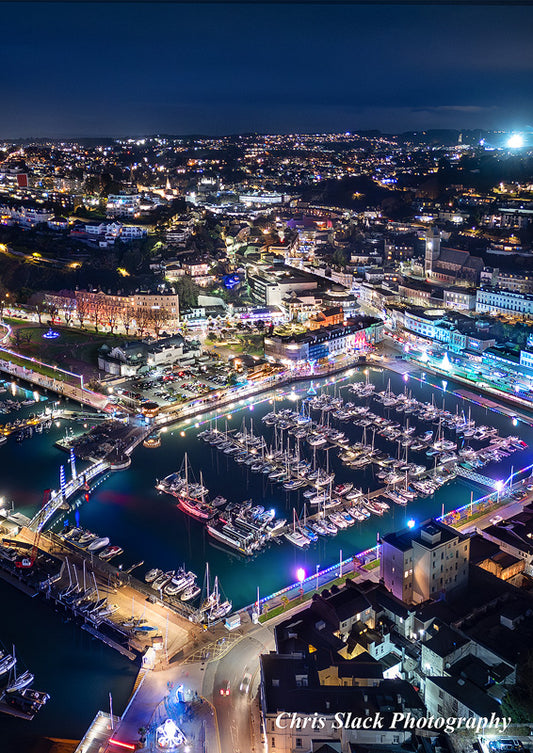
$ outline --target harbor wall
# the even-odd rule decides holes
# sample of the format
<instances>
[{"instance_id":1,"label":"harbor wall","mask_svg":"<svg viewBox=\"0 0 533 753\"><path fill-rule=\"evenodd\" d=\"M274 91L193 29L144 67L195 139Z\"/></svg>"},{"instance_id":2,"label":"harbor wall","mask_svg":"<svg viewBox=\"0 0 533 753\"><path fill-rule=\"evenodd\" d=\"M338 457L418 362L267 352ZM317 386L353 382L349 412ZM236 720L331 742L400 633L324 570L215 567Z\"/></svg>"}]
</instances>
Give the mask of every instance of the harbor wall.
<instances>
[{"instance_id":1,"label":"harbor wall","mask_svg":"<svg viewBox=\"0 0 533 753\"><path fill-rule=\"evenodd\" d=\"M38 386L56 393L61 397L71 399L81 404L104 411L108 405L108 401L106 397L97 393L78 387L67 382L43 375L28 368L4 360L0 360L0 371Z\"/></svg>"}]
</instances>

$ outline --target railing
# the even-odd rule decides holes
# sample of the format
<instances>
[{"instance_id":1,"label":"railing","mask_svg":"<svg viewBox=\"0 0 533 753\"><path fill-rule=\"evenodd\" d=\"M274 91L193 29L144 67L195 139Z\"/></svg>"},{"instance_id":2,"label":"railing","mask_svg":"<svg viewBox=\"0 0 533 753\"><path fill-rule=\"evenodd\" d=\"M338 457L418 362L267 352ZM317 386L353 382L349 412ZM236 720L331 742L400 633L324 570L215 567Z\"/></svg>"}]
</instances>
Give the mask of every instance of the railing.
<instances>
[{"instance_id":1,"label":"railing","mask_svg":"<svg viewBox=\"0 0 533 753\"><path fill-rule=\"evenodd\" d=\"M494 487L494 479L487 477L472 470L460 467L457 467L456 470L457 475L474 482L487 487L492 488Z\"/></svg>"}]
</instances>

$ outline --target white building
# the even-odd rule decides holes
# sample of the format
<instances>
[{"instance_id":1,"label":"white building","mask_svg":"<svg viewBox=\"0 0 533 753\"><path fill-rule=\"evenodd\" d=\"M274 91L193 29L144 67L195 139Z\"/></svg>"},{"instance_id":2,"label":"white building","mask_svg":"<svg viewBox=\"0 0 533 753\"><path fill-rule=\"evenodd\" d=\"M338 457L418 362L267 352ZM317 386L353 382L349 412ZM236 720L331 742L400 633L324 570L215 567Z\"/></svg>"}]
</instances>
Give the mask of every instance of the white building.
<instances>
[{"instance_id":1,"label":"white building","mask_svg":"<svg viewBox=\"0 0 533 753\"><path fill-rule=\"evenodd\" d=\"M533 318L533 295L491 287L485 287L477 290L476 295L476 313L482 313L499 314L527 319Z\"/></svg>"},{"instance_id":2,"label":"white building","mask_svg":"<svg viewBox=\"0 0 533 753\"><path fill-rule=\"evenodd\" d=\"M141 198L141 194L123 194L113 195L111 194L108 196L106 212L108 217L133 217L138 215L140 211Z\"/></svg>"},{"instance_id":3,"label":"white building","mask_svg":"<svg viewBox=\"0 0 533 753\"><path fill-rule=\"evenodd\" d=\"M47 223L55 215L51 210L45 207L40 207L22 206L12 207L5 205L0 207L0 223L8 225L18 225L25 228L31 228L40 223Z\"/></svg>"},{"instance_id":4,"label":"white building","mask_svg":"<svg viewBox=\"0 0 533 753\"><path fill-rule=\"evenodd\" d=\"M469 539L448 526L431 519L413 530L409 528L383 536L380 565L381 575L386 588L405 603L410 604L419 603L464 586L468 584Z\"/></svg>"},{"instance_id":5,"label":"white building","mask_svg":"<svg viewBox=\"0 0 533 753\"><path fill-rule=\"evenodd\" d=\"M143 227L138 226L122 225L120 236L121 240L128 241L140 239L147 236L147 229Z\"/></svg>"}]
</instances>

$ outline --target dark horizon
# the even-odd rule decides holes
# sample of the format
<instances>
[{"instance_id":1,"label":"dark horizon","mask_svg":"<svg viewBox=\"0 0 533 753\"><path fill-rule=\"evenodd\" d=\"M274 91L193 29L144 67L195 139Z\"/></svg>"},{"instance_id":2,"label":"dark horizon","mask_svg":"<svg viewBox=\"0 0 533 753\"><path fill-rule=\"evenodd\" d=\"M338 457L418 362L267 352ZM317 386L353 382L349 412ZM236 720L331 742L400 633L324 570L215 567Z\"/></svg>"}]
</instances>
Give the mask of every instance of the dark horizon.
<instances>
[{"instance_id":1,"label":"dark horizon","mask_svg":"<svg viewBox=\"0 0 533 753\"><path fill-rule=\"evenodd\" d=\"M354 129L350 130L296 131L247 131L212 134L206 133L180 133L160 132L125 134L121 133L111 134L66 134L40 136L33 134L26 136L4 136L0 139L6 142L73 141L115 141L125 139L139 140L161 138L191 140L232 139L251 137L304 136L308 137L319 136L368 136L375 135L394 138L414 134L421 134L456 133L464 136L481 134L485 135L490 133L504 135L518 131L523 135L533 135L533 127L527 126L526 128L505 130L501 129L469 128L454 127L446 128L435 127L424 129L412 129L395 131L384 131L377 128Z\"/></svg>"}]
</instances>

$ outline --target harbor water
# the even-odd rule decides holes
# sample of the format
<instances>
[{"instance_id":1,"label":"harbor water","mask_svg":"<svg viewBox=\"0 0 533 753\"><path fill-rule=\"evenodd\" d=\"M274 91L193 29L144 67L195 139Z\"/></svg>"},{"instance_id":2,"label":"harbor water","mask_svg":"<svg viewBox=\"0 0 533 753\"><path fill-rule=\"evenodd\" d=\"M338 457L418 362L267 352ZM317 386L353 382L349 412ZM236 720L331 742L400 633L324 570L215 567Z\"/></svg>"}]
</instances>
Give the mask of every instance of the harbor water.
<instances>
[{"instance_id":1,"label":"harbor water","mask_svg":"<svg viewBox=\"0 0 533 753\"><path fill-rule=\"evenodd\" d=\"M207 561L212 575L218 575L223 593L238 607L254 602L258 588L264 596L294 581L299 567L311 576L317 565L323 568L339 560L341 550L344 558L374 545L378 535L403 527L412 518L419 521L449 511L487 493L489 489L458 478L438 490L432 497L416 500L405 507L392 504L383 517L374 516L331 537L323 537L303 551L282 539L247 559L210 538L202 524L179 511L174 497L156 491L156 482L181 467L185 451L197 480L200 472L212 498L219 494L236 503L249 498L291 522L293 506L301 518L304 504L303 490L289 492L197 438L197 433L209 426L210 417L199 418L165 430L160 448L137 447L130 468L111 475L71 513L63 513L53 528L57 531L66 524L78 524L122 547L125 553L113 562L126 568L139 561L145 562L133 573L141 578L149 568L174 569L183 564L197 573L200 586ZM0 640L7 645L13 640L25 662L36 675L35 687L49 692L52 698L45 710L31 724L0 717L0 729L18 729L30 735L47 734L79 737L99 708L107 708L109 691L114 691L115 711L121 713L133 681L135 667L110 649L94 641L72 623L66 623L39 599L33 600L0 583L4 617L0 631ZM408 389L417 400L434 403L453 413L463 411L479 424L497 427L501 436L517 435L530 446L482 469L482 474L498 480L533 462L533 428L528 424L455 395L460 386L429 375L409 375L407 382L398 374L371 368L367 377L362 370L313 383L316 391L327 390L357 404L368 404L373 412L386 416L384 407L371 399L360 400L347 389L351 381L369 379L379 392L389 385L395 394ZM10 438L0 449L2 468L0 495L15 502L15 509L30 515L38 510L44 488L58 486L59 466L67 463L68 456L52 444L65 433L66 421L44 433L19 443ZM265 393L252 401L228 407L217 419L218 430L239 430L244 419L248 428L272 443L275 429L262 423L261 418L273 409L274 393ZM375 475L375 465L354 472L339 462L337 449L315 451L318 463L336 472L335 483L350 481L365 492L383 485ZM276 409L300 406L311 385L307 381L277 390ZM353 441L361 440L362 428L331 421ZM376 446L396 456L397 445L376 436ZM408 459L431 465L433 459L423 456ZM390 417L403 425L405 417L390 411ZM75 434L86 430L81 423L71 425ZM418 434L428 427L415 420ZM42 634L32 629L35 624L42 625ZM305 455L313 457L308 447Z\"/></svg>"}]
</instances>

